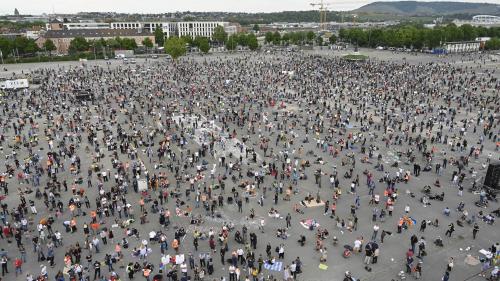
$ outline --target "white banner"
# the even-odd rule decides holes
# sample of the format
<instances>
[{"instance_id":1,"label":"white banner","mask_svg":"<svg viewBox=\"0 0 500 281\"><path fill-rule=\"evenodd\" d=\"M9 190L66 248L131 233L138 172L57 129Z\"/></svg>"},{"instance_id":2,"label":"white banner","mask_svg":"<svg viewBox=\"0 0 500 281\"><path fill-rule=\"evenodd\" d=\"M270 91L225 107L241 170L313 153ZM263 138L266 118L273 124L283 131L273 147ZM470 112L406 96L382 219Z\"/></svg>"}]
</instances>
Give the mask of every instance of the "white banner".
<instances>
[{"instance_id":1,"label":"white banner","mask_svg":"<svg viewBox=\"0 0 500 281\"><path fill-rule=\"evenodd\" d=\"M28 88L29 86L28 80L26 79L18 79L14 80L10 80L0 81L0 88L3 89L15 89Z\"/></svg>"}]
</instances>

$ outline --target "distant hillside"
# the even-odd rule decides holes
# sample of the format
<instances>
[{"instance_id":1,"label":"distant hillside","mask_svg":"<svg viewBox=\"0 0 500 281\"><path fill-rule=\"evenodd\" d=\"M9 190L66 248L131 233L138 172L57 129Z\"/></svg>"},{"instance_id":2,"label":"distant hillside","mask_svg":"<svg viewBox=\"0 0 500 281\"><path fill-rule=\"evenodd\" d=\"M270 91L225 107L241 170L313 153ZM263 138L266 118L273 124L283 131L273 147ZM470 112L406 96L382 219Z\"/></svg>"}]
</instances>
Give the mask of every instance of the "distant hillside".
<instances>
[{"instance_id":1,"label":"distant hillside","mask_svg":"<svg viewBox=\"0 0 500 281\"><path fill-rule=\"evenodd\" d=\"M363 6L353 11L353 12L366 13L381 13L385 14L408 15L418 16L433 15L469 14L472 15L484 14L491 15L500 15L500 4L480 3L452 2L425 2L409 1L387 2L379 1L381 2L374 2Z\"/></svg>"}]
</instances>

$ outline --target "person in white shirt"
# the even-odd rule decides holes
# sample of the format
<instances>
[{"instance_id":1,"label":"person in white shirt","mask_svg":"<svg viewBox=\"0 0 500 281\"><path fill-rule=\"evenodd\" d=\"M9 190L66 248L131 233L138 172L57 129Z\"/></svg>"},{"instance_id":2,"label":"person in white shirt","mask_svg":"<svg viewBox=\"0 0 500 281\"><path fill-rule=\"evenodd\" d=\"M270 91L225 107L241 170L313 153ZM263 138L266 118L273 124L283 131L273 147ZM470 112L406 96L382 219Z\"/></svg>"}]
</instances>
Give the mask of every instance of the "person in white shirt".
<instances>
[{"instance_id":1,"label":"person in white shirt","mask_svg":"<svg viewBox=\"0 0 500 281\"><path fill-rule=\"evenodd\" d=\"M180 266L181 271L184 276L187 276L187 270L188 272L187 265L184 261Z\"/></svg>"},{"instance_id":2,"label":"person in white shirt","mask_svg":"<svg viewBox=\"0 0 500 281\"><path fill-rule=\"evenodd\" d=\"M373 227L373 233L371 239L373 241L375 241L380 227L376 224Z\"/></svg>"},{"instance_id":3,"label":"person in white shirt","mask_svg":"<svg viewBox=\"0 0 500 281\"><path fill-rule=\"evenodd\" d=\"M260 229L263 234L264 232L265 221L264 218L261 218L259 228Z\"/></svg>"}]
</instances>

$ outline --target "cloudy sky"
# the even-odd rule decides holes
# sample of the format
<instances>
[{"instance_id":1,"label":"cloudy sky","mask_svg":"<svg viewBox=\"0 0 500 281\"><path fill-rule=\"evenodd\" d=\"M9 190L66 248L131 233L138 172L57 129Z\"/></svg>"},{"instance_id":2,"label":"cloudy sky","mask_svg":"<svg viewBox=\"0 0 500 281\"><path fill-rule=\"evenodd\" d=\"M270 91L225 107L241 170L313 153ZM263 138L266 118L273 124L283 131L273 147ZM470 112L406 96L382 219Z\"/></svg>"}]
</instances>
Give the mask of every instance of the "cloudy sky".
<instances>
[{"instance_id":1,"label":"cloudy sky","mask_svg":"<svg viewBox=\"0 0 500 281\"><path fill-rule=\"evenodd\" d=\"M5 0L0 7L0 14L12 14L16 7L23 14L30 14L51 13L54 11L57 13L75 13L81 11L93 11L106 12L110 11L121 12L157 13L181 11L217 11L240 12L268 12L298 10L311 10L309 3L320 1L318 0L140 0L35 0L23 0L19 1ZM329 10L350 10L355 9L363 5L375 1L371 0L325 0L325 2L332 2ZM452 0L463 2L483 2L496 3L500 4L500 0Z\"/></svg>"}]
</instances>

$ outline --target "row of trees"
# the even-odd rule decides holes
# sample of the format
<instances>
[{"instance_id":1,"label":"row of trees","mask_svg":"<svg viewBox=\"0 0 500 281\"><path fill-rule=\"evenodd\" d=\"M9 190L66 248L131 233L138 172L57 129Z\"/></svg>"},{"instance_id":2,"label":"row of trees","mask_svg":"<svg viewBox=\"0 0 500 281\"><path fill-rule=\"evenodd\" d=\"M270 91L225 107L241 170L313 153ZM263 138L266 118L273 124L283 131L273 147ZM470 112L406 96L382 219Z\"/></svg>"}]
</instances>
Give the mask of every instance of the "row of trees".
<instances>
[{"instance_id":1,"label":"row of trees","mask_svg":"<svg viewBox=\"0 0 500 281\"><path fill-rule=\"evenodd\" d=\"M105 48L116 49L120 49L133 50L138 48L137 44L135 40L131 38L123 38L119 37L111 38L106 40L102 38L97 40L88 40L83 37L76 37L70 41L69 50L70 53L84 52L94 48L96 52L101 52ZM149 47L153 46L151 39L147 38L142 41L144 46Z\"/></svg>"},{"instance_id":2,"label":"row of trees","mask_svg":"<svg viewBox=\"0 0 500 281\"><path fill-rule=\"evenodd\" d=\"M439 26L431 29L420 26L402 26L386 28L381 28L364 30L359 28L347 29L340 29L339 36L342 40L357 44L364 47L388 46L393 47L404 47L408 48L412 47L417 49L426 48L434 48L440 46L445 42L468 41L472 41L479 37L500 37L500 28L492 28L476 27L466 24L458 27L454 24L449 24L445 26Z\"/></svg>"},{"instance_id":3,"label":"row of trees","mask_svg":"<svg viewBox=\"0 0 500 281\"><path fill-rule=\"evenodd\" d=\"M323 45L324 41L322 36L318 36L312 31L305 32L305 31L292 32L286 33L282 35L278 31L274 32L269 32L265 33L265 41L267 44L280 45L286 45L290 44L297 45L313 44L315 43L318 45ZM336 43L337 39L336 35L331 35L328 39L328 43L332 44Z\"/></svg>"},{"instance_id":4,"label":"row of trees","mask_svg":"<svg viewBox=\"0 0 500 281\"><path fill-rule=\"evenodd\" d=\"M487 41L485 45L485 49L490 50L500 50L500 38L492 38L491 40Z\"/></svg>"},{"instance_id":5,"label":"row of trees","mask_svg":"<svg viewBox=\"0 0 500 281\"><path fill-rule=\"evenodd\" d=\"M23 56L33 54L41 50L36 43L35 40L24 37L19 36L12 39L4 37L0 37L0 50L4 58L11 56Z\"/></svg>"},{"instance_id":6,"label":"row of trees","mask_svg":"<svg viewBox=\"0 0 500 281\"><path fill-rule=\"evenodd\" d=\"M187 52L187 48L197 48L204 53L208 53L211 47L211 43L209 38L201 37L197 37L194 39L188 36L184 36L182 37L172 37L166 40L164 44L165 51L175 59L183 55ZM222 34L214 34L212 38L212 44L225 44L226 49L231 50L235 50L238 46L247 47L251 50L256 50L258 47L258 42L256 36L253 34L248 34L240 33L229 36Z\"/></svg>"}]
</instances>

